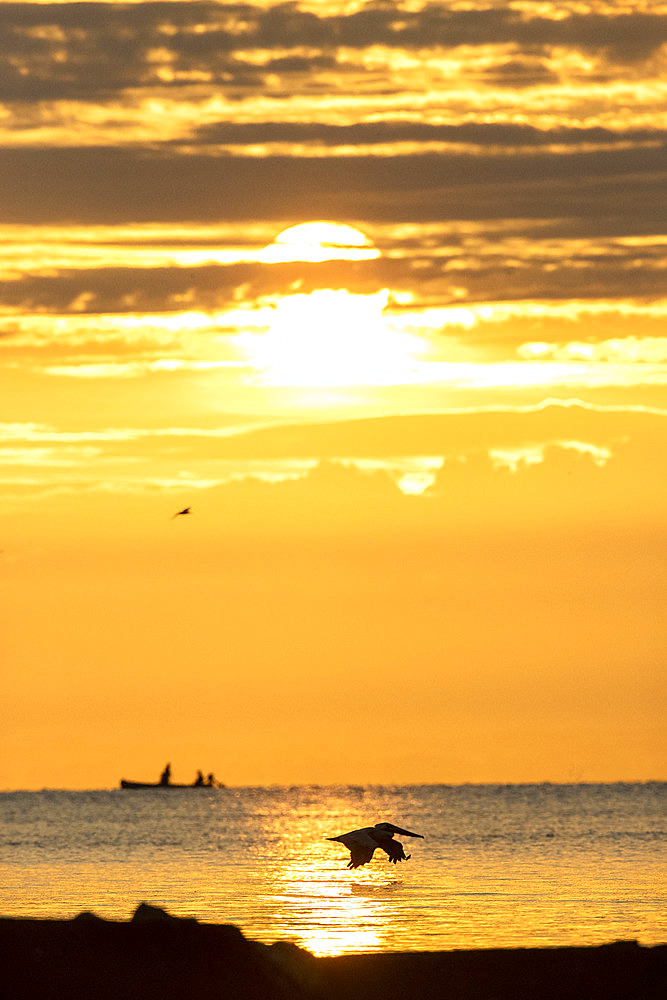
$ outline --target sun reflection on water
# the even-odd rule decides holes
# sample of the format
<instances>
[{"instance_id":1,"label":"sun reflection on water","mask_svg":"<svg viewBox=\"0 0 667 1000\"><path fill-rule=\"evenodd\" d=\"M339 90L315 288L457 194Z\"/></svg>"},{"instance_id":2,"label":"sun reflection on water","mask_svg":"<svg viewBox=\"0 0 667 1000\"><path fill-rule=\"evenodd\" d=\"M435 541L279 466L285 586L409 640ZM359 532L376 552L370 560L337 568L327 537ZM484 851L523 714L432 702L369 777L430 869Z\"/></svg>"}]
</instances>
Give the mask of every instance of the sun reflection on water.
<instances>
[{"instance_id":1,"label":"sun reflection on water","mask_svg":"<svg viewBox=\"0 0 667 1000\"><path fill-rule=\"evenodd\" d=\"M316 955L329 956L386 950L398 946L392 937L398 914L407 905L406 892L410 876L388 864L384 854L362 868L352 871L347 868L349 853L341 844L331 843L326 839L340 831L362 827L368 807L378 819L388 818L380 802L366 803L369 791L359 788L357 803L355 789L303 789L298 792L287 827L283 808L263 812L261 819L261 836L281 858L281 863L264 870L255 887L274 915L271 939L288 940ZM245 930L251 938L266 937L266 928L246 926Z\"/></svg>"},{"instance_id":2,"label":"sun reflection on water","mask_svg":"<svg viewBox=\"0 0 667 1000\"><path fill-rule=\"evenodd\" d=\"M290 914L285 920L285 936L315 955L332 956L358 952L381 950L385 944L385 930L390 921L392 906L392 890L401 883L382 869L370 869L352 874L334 861L323 864L321 858L293 860L281 870L273 887L283 913Z\"/></svg>"}]
</instances>

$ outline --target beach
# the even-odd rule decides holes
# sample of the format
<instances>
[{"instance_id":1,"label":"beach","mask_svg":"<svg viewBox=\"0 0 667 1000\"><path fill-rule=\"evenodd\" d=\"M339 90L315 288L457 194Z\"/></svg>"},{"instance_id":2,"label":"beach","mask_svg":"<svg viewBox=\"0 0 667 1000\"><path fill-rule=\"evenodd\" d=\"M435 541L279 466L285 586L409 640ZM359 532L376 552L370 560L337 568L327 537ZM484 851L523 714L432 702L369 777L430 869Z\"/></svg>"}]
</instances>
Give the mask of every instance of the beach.
<instances>
[{"instance_id":1,"label":"beach","mask_svg":"<svg viewBox=\"0 0 667 1000\"><path fill-rule=\"evenodd\" d=\"M634 941L613 942L602 946L360 954L320 958L286 941L267 945L248 940L237 927L176 918L161 908L140 904L130 921L109 921L87 911L70 920L0 919L0 950L3 955L3 981L12 1000L131 1000L158 996L162 1000L206 1000L396 1000L407 997L441 998L449 1000L611 1000L660 1000L667 987L667 944L645 947Z\"/></svg>"}]
</instances>

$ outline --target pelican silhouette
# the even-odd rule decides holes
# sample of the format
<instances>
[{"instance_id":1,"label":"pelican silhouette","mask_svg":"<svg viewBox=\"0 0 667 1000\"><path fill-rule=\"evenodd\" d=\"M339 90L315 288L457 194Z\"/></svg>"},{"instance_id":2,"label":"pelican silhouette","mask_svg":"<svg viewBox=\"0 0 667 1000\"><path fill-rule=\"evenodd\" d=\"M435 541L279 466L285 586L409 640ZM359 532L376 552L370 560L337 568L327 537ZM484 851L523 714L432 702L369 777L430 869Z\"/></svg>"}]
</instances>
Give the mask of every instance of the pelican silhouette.
<instances>
[{"instance_id":1,"label":"pelican silhouette","mask_svg":"<svg viewBox=\"0 0 667 1000\"><path fill-rule=\"evenodd\" d=\"M179 516L183 515L187 515L191 513L191 507L187 507L177 512L173 515L171 519L173 519Z\"/></svg>"},{"instance_id":2,"label":"pelican silhouette","mask_svg":"<svg viewBox=\"0 0 667 1000\"><path fill-rule=\"evenodd\" d=\"M401 843L393 839L394 833L424 839L422 835L404 829L387 822L382 822L373 826L359 829L334 837L326 838L331 841L342 842L350 851L351 857L347 867L352 869L363 865L371 861L375 850L379 847L386 853L393 864L403 860L407 860L412 855L406 855Z\"/></svg>"}]
</instances>

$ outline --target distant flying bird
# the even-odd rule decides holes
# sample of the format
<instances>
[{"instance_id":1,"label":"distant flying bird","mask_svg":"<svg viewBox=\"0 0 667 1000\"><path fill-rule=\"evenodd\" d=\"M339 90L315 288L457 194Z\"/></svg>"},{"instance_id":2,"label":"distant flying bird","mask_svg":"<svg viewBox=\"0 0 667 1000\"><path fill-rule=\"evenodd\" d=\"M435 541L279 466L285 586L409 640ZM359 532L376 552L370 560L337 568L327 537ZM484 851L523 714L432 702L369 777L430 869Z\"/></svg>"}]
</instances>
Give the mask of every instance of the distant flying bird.
<instances>
[{"instance_id":1,"label":"distant flying bird","mask_svg":"<svg viewBox=\"0 0 667 1000\"><path fill-rule=\"evenodd\" d=\"M400 861L409 859L412 855L406 855L401 843L393 839L394 833L424 839L422 835L401 828L387 822L383 822L375 825L346 833L335 837L326 838L331 841L341 842L350 850L351 858L346 867L351 868L356 868L370 862L375 850L379 847L388 855L391 862L395 864Z\"/></svg>"},{"instance_id":2,"label":"distant flying bird","mask_svg":"<svg viewBox=\"0 0 667 1000\"><path fill-rule=\"evenodd\" d=\"M173 519L179 516L191 514L191 507L187 507L177 512L173 515L171 519Z\"/></svg>"}]
</instances>

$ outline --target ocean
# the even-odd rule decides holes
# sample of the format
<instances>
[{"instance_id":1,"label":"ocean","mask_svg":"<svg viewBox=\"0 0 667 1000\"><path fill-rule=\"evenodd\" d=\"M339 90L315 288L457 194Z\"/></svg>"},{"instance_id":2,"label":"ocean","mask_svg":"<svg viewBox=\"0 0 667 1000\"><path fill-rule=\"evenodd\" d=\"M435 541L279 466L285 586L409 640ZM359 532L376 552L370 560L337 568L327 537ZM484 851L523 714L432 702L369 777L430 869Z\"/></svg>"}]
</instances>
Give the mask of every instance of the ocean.
<instances>
[{"instance_id":1,"label":"ocean","mask_svg":"<svg viewBox=\"0 0 667 1000\"><path fill-rule=\"evenodd\" d=\"M267 943L288 939L318 955L388 951L586 945L634 939L645 945L667 942L667 890L665 861L667 785L662 783L429 786L315 786L155 791L53 791L0 793L0 916L70 918L87 909L107 919L128 919L141 901L162 907L175 915L237 925L248 938ZM398 836L411 858L394 867L379 849L370 864L350 872L347 850L325 838L386 820L424 835L424 840Z\"/></svg>"}]
</instances>

